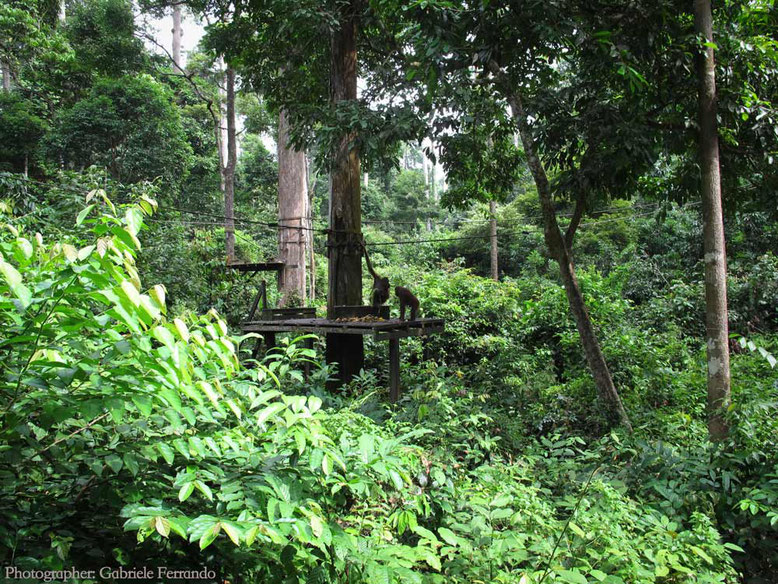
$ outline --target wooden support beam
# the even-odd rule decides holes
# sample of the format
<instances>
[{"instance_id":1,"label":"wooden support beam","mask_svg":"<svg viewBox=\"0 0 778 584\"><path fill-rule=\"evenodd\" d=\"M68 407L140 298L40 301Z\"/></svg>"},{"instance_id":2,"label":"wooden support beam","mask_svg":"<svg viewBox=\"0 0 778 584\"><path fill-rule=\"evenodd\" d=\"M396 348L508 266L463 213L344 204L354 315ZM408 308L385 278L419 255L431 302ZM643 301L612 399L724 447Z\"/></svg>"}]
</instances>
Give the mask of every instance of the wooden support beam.
<instances>
[{"instance_id":1,"label":"wooden support beam","mask_svg":"<svg viewBox=\"0 0 778 584\"><path fill-rule=\"evenodd\" d=\"M303 370L304 378L306 381L309 379L311 371L311 364L307 359L304 363ZM303 342L305 348L310 349L314 347L312 338L306 338Z\"/></svg>"},{"instance_id":2,"label":"wooden support beam","mask_svg":"<svg viewBox=\"0 0 778 584\"><path fill-rule=\"evenodd\" d=\"M265 347L265 352L267 353L276 346L276 332L264 332L263 335Z\"/></svg>"},{"instance_id":3,"label":"wooden support beam","mask_svg":"<svg viewBox=\"0 0 778 584\"><path fill-rule=\"evenodd\" d=\"M389 392L390 402L395 403L399 400L400 392L400 363L399 338L393 338L389 340Z\"/></svg>"}]
</instances>

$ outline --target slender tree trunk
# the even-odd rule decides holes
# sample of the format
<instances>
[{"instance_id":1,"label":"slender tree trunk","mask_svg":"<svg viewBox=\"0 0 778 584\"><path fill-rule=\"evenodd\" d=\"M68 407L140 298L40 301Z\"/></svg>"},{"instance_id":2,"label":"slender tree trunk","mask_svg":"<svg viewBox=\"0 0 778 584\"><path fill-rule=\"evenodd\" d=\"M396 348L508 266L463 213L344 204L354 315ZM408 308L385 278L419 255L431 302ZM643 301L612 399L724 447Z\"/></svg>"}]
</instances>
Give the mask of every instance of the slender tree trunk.
<instances>
[{"instance_id":1,"label":"slender tree trunk","mask_svg":"<svg viewBox=\"0 0 778 584\"><path fill-rule=\"evenodd\" d=\"M224 173L225 227L225 237L227 264L232 263L235 259L234 197L234 180L237 161L236 127L235 108L235 70L228 66L226 73L226 110L227 132L227 157Z\"/></svg>"},{"instance_id":2,"label":"slender tree trunk","mask_svg":"<svg viewBox=\"0 0 778 584\"><path fill-rule=\"evenodd\" d=\"M2 86L4 91L8 92L11 88L11 78L10 71L8 65L4 63L0 63L0 68L2 68Z\"/></svg>"},{"instance_id":3,"label":"slender tree trunk","mask_svg":"<svg viewBox=\"0 0 778 584\"><path fill-rule=\"evenodd\" d=\"M630 431L632 427L619 395L615 387L582 296L568 246L558 225L549 182L543 166L536 152L535 145L520 96L512 94L509 99L512 111L517 123L528 164L538 191L544 223L544 237L549 250L559 266L561 277L571 311L575 319L588 365L592 373L601 400L608 405L611 415Z\"/></svg>"},{"instance_id":4,"label":"slender tree trunk","mask_svg":"<svg viewBox=\"0 0 778 584\"><path fill-rule=\"evenodd\" d=\"M437 186L436 173L436 165L431 163L430 168L430 173L431 191L432 199L437 202L439 199Z\"/></svg>"},{"instance_id":5,"label":"slender tree trunk","mask_svg":"<svg viewBox=\"0 0 778 584\"><path fill-rule=\"evenodd\" d=\"M309 160L306 155L305 159L306 181L308 194L307 215L307 223L309 230L309 236L307 240L309 259L308 265L309 267L309 298L312 303L316 298L316 266L314 246L314 239L315 233L313 230L313 204L315 192L316 179L311 180L311 176Z\"/></svg>"},{"instance_id":6,"label":"slender tree trunk","mask_svg":"<svg viewBox=\"0 0 778 584\"><path fill-rule=\"evenodd\" d=\"M334 159L330 177L330 195L328 281L327 314L329 318L335 318L335 305L360 305L362 301L361 205L360 162L358 150L352 147L355 133L348 133L342 136L334 154ZM342 8L339 27L332 34L330 84L331 99L336 105L341 102L355 100L357 96L357 51L356 44L357 26L356 9L352 0ZM348 381L362 368L364 359L363 337L356 335L327 335L327 361L339 363L341 380Z\"/></svg>"},{"instance_id":7,"label":"slender tree trunk","mask_svg":"<svg viewBox=\"0 0 778 584\"><path fill-rule=\"evenodd\" d=\"M175 4L172 9L172 18L173 22L172 35L172 55L175 67L183 71L181 59L181 41L183 32L182 29L182 12L180 4Z\"/></svg>"},{"instance_id":8,"label":"slender tree trunk","mask_svg":"<svg viewBox=\"0 0 778 584\"><path fill-rule=\"evenodd\" d=\"M305 303L306 295L306 243L308 231L304 229L307 225L307 201L308 197L307 186L305 153L293 149L289 143L289 126L286 114L282 109L279 116L277 148L278 160L278 173L279 235L279 258L285 263L283 279L281 306L294 305L295 300Z\"/></svg>"},{"instance_id":9,"label":"slender tree trunk","mask_svg":"<svg viewBox=\"0 0 778 584\"><path fill-rule=\"evenodd\" d=\"M707 356L707 400L709 437L713 440L720 440L728 434L728 427L723 415L730 402L730 370L727 295L727 269L722 207L717 120L717 105L711 0L694 0L695 31L704 38L708 44L697 57L697 70L699 90L699 149L701 176L705 277Z\"/></svg>"},{"instance_id":10,"label":"slender tree trunk","mask_svg":"<svg viewBox=\"0 0 778 584\"><path fill-rule=\"evenodd\" d=\"M490 258L491 276L494 281L499 281L498 251L497 230L496 203L495 201L490 201Z\"/></svg>"}]
</instances>

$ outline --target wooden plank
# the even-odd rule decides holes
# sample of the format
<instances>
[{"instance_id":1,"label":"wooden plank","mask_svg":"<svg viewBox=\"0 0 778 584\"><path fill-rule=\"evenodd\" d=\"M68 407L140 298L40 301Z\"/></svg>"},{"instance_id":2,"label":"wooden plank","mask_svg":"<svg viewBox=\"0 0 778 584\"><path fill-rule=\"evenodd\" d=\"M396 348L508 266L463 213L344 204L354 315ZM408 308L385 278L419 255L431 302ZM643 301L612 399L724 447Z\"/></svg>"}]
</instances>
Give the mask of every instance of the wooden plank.
<instances>
[{"instance_id":1,"label":"wooden plank","mask_svg":"<svg viewBox=\"0 0 778 584\"><path fill-rule=\"evenodd\" d=\"M295 319L303 319L307 318L311 319L315 318L316 308L297 307L299 308L275 308L262 310L260 314L260 321L283 321Z\"/></svg>"},{"instance_id":2,"label":"wooden plank","mask_svg":"<svg viewBox=\"0 0 778 584\"><path fill-rule=\"evenodd\" d=\"M266 282L263 280L261 284L257 294L254 300L247 319L249 321L253 320L255 314L259 304L260 300L264 298Z\"/></svg>"},{"instance_id":3,"label":"wooden plank","mask_svg":"<svg viewBox=\"0 0 778 584\"><path fill-rule=\"evenodd\" d=\"M326 319L306 318L304 319L267 320L245 322L240 326L244 332L261 332L265 331L282 332L292 331L307 332L317 332L362 335L371 334L377 338L400 338L404 336L417 336L440 333L444 330L444 319L428 319L413 321L361 322L340 322Z\"/></svg>"},{"instance_id":4,"label":"wooden plank","mask_svg":"<svg viewBox=\"0 0 778 584\"><path fill-rule=\"evenodd\" d=\"M357 306L334 306L334 313L336 318L343 318L373 316L389 320L390 314L390 307L384 305L380 306L364 305Z\"/></svg>"},{"instance_id":5,"label":"wooden plank","mask_svg":"<svg viewBox=\"0 0 778 584\"><path fill-rule=\"evenodd\" d=\"M398 401L400 394L400 364L399 339L389 339L389 395L391 403L395 403Z\"/></svg>"},{"instance_id":6,"label":"wooden plank","mask_svg":"<svg viewBox=\"0 0 778 584\"><path fill-rule=\"evenodd\" d=\"M227 268L238 271L245 272L276 271L281 271L284 267L284 262L277 261L273 262L242 263L227 264Z\"/></svg>"}]
</instances>

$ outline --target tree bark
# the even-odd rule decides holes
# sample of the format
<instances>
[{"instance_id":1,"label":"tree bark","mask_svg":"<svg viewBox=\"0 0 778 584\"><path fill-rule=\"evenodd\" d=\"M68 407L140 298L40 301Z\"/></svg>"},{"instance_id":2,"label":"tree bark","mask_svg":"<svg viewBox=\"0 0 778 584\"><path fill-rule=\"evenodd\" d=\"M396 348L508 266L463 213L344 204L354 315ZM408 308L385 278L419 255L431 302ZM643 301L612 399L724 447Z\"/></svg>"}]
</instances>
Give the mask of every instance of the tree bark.
<instances>
[{"instance_id":1,"label":"tree bark","mask_svg":"<svg viewBox=\"0 0 778 584\"><path fill-rule=\"evenodd\" d=\"M570 252L558 224L552 198L551 189L545 170L536 152L535 145L520 96L512 93L508 100L517 123L526 158L538 192L544 224L544 238L550 252L559 265L561 277L571 311L574 317L587 361L595 382L601 400L608 405L610 415L632 432L632 427L619 395L615 387L586 307L578 282Z\"/></svg>"},{"instance_id":2,"label":"tree bark","mask_svg":"<svg viewBox=\"0 0 778 584\"><path fill-rule=\"evenodd\" d=\"M328 286L327 309L328 318L335 318L335 305L361 305L362 277L360 160L358 150L352 146L356 135L352 132L346 132L341 138L335 152L330 178L330 204L328 250ZM357 100L357 51L356 46L357 20L355 2L351 1L342 8L339 26L332 35L331 45L330 98L335 105L345 101ZM327 361L339 363L340 380L348 381L361 370L364 360L363 337L356 335L327 335Z\"/></svg>"},{"instance_id":3,"label":"tree bark","mask_svg":"<svg viewBox=\"0 0 778 584\"><path fill-rule=\"evenodd\" d=\"M229 264L235 261L235 238L234 215L234 180L237 161L236 127L235 110L235 70L228 65L226 73L226 110L227 132L227 157L223 172L225 212L225 238L227 262Z\"/></svg>"},{"instance_id":4,"label":"tree bark","mask_svg":"<svg viewBox=\"0 0 778 584\"><path fill-rule=\"evenodd\" d=\"M181 5L177 4L172 7L172 18L173 22L172 35L172 55L175 67L182 71L181 52L181 41L183 32L181 22L182 16Z\"/></svg>"},{"instance_id":5,"label":"tree bark","mask_svg":"<svg viewBox=\"0 0 778 584\"><path fill-rule=\"evenodd\" d=\"M11 88L11 78L10 71L8 65L4 63L0 63L0 68L2 68L2 86L4 91L9 92Z\"/></svg>"},{"instance_id":6,"label":"tree bark","mask_svg":"<svg viewBox=\"0 0 778 584\"><path fill-rule=\"evenodd\" d=\"M728 427L723 415L730 402L730 369L727 297L727 268L722 206L717 121L717 104L713 39L713 20L710 0L694 0L695 30L708 44L697 56L697 71L699 90L699 150L701 173L705 278L707 367L707 404L709 436L711 440L720 440L728 435Z\"/></svg>"},{"instance_id":7,"label":"tree bark","mask_svg":"<svg viewBox=\"0 0 778 584\"><path fill-rule=\"evenodd\" d=\"M496 205L496 201L490 201L490 258L491 278L495 281L499 281L498 251L497 232Z\"/></svg>"},{"instance_id":8,"label":"tree bark","mask_svg":"<svg viewBox=\"0 0 778 584\"><path fill-rule=\"evenodd\" d=\"M278 168L279 240L279 257L285 264L283 272L281 306L293 306L296 302L305 304L306 296L306 242L308 238L307 223L307 202L308 198L305 153L293 149L289 142L289 126L286 114L283 110L279 113L278 138L277 142Z\"/></svg>"},{"instance_id":9,"label":"tree bark","mask_svg":"<svg viewBox=\"0 0 778 584\"><path fill-rule=\"evenodd\" d=\"M313 230L313 204L315 192L316 179L311 180L310 164L307 155L305 158L306 182L308 195L308 201L306 210L307 218L307 225L309 229L309 237L307 238L309 278L309 299L312 303L316 298L316 267L314 245L314 239L315 233Z\"/></svg>"}]
</instances>

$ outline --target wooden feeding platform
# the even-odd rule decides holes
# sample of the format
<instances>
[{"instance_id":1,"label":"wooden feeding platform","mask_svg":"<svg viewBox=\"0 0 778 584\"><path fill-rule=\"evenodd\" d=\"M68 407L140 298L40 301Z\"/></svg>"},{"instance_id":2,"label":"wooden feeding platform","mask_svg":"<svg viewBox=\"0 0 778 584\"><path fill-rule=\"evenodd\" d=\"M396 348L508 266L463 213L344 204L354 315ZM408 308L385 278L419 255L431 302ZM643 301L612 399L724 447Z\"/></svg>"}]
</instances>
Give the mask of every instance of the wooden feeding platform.
<instances>
[{"instance_id":1,"label":"wooden feeding platform","mask_svg":"<svg viewBox=\"0 0 778 584\"><path fill-rule=\"evenodd\" d=\"M272 261L270 262L240 263L228 263L227 268L238 271L243 272L253 273L265 271L274 271L279 272L284 269L285 263L280 261Z\"/></svg>"},{"instance_id":2,"label":"wooden feeding platform","mask_svg":"<svg viewBox=\"0 0 778 584\"><path fill-rule=\"evenodd\" d=\"M424 318L411 321L388 318L389 306L381 307L379 311L369 307L336 307L336 313L345 315L334 319L307 317L280 317L274 314L272 318L245 321L241 326L244 333L254 332L262 335L268 348L275 346L275 334L280 333L357 335L373 337L376 341L389 341L389 362L390 400L396 403L400 394L400 363L399 340L406 337L427 336L444 332L444 320L437 318ZM260 314L276 312L280 310L296 310L294 309L276 309L271 311L264 311Z\"/></svg>"}]
</instances>

